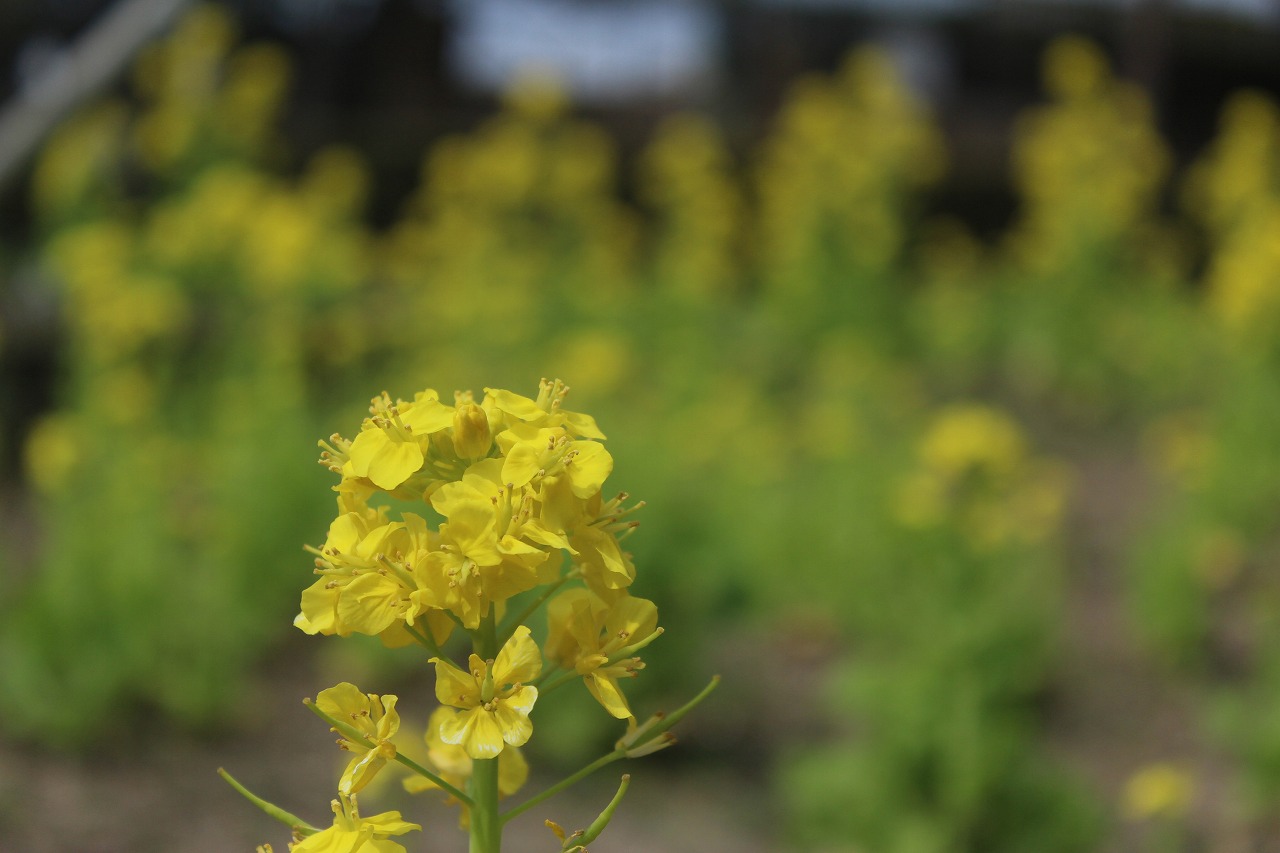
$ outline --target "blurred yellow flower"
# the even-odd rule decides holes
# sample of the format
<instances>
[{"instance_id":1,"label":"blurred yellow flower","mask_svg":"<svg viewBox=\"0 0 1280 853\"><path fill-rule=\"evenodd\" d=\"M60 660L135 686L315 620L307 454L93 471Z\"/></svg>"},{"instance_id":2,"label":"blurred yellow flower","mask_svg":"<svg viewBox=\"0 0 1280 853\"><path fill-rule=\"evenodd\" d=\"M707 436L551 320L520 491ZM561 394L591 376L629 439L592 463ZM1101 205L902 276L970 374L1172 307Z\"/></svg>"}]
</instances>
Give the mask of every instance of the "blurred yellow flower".
<instances>
[{"instance_id":1,"label":"blurred yellow flower","mask_svg":"<svg viewBox=\"0 0 1280 853\"><path fill-rule=\"evenodd\" d=\"M1145 93L1133 85L1113 79L1104 54L1091 43L1072 35L1055 40L1045 53L1043 75L1053 103L1019 116L1014 138L1013 161L1016 183L1022 199L1022 219L1009 236L1009 244L1020 261L1039 271L1057 270L1089 256L1087 249L1132 239L1153 221L1162 185L1173 159L1155 126L1153 111Z\"/></svg>"},{"instance_id":2,"label":"blurred yellow flower","mask_svg":"<svg viewBox=\"0 0 1280 853\"><path fill-rule=\"evenodd\" d=\"M1185 817L1190 808L1195 789L1193 776L1187 769L1168 762L1160 762L1143 767L1126 782L1122 797L1124 815L1131 820L1145 820L1153 818L1167 818L1176 819Z\"/></svg>"},{"instance_id":3,"label":"blurred yellow flower","mask_svg":"<svg viewBox=\"0 0 1280 853\"><path fill-rule=\"evenodd\" d=\"M41 148L32 177L32 199L37 212L46 217L65 213L76 204L84 201L96 182L107 179L119 158L127 117L123 103L107 101L83 110L61 126Z\"/></svg>"},{"instance_id":4,"label":"blurred yellow flower","mask_svg":"<svg viewBox=\"0 0 1280 853\"><path fill-rule=\"evenodd\" d=\"M68 415L50 415L39 420L32 428L24 448L24 458L27 477L37 490L45 494L59 493L65 488L75 467L81 456L82 445L74 419Z\"/></svg>"},{"instance_id":5,"label":"blurred yellow flower","mask_svg":"<svg viewBox=\"0 0 1280 853\"><path fill-rule=\"evenodd\" d=\"M946 477L956 477L975 466L1004 475L1012 471L1023 460L1026 450L1022 432L1009 417L989 407L978 404L957 404L943 408L920 444L920 457L927 467Z\"/></svg>"},{"instance_id":6,"label":"blurred yellow flower","mask_svg":"<svg viewBox=\"0 0 1280 853\"><path fill-rule=\"evenodd\" d=\"M917 466L899 479L890 505L895 519L905 526L915 528L933 527L949 522L955 524L977 550L1001 548L1012 543L1035 543L1056 531L1064 509L1069 476L1060 463L1032 457L1019 426L1006 414L981 404L953 404L940 410L917 445Z\"/></svg>"}]
</instances>

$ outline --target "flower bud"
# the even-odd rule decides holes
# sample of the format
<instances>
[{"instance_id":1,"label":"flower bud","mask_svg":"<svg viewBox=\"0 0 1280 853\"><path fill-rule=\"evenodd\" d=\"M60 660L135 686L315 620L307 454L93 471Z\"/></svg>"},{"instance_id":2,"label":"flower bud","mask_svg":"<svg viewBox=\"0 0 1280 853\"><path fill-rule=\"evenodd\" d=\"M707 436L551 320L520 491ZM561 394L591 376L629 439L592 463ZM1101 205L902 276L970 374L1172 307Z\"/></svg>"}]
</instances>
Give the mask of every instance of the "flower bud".
<instances>
[{"instance_id":1,"label":"flower bud","mask_svg":"<svg viewBox=\"0 0 1280 853\"><path fill-rule=\"evenodd\" d=\"M466 459L478 459L487 455L492 445L492 434L486 412L478 405L473 402L465 402L457 405L453 423L453 444L458 457Z\"/></svg>"}]
</instances>

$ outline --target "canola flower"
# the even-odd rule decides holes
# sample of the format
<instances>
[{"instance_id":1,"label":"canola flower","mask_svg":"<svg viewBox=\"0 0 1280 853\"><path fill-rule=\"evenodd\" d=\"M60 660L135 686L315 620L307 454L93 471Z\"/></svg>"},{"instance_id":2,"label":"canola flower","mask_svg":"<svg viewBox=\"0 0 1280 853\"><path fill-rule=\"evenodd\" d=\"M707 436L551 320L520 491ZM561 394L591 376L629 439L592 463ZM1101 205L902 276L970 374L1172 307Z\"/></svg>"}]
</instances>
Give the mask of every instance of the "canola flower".
<instances>
[{"instance_id":1,"label":"canola flower","mask_svg":"<svg viewBox=\"0 0 1280 853\"><path fill-rule=\"evenodd\" d=\"M1133 774L1125 784L1123 794L1123 812L1128 819L1136 821L1162 817L1173 819L1184 818L1188 812L1195 794L1195 780L1190 771L1176 764L1168 762L1158 762L1143 767Z\"/></svg>"},{"instance_id":2,"label":"canola flower","mask_svg":"<svg viewBox=\"0 0 1280 853\"><path fill-rule=\"evenodd\" d=\"M1012 150L1015 182L1022 200L1023 216L1009 237L1017 260L1038 272L1057 271L1086 256L1090 247L1115 247L1131 241L1150 225L1172 157L1156 129L1152 106L1141 88L1114 78L1105 55L1094 43L1076 36L1063 36L1051 43L1043 59L1043 81L1053 102L1019 117Z\"/></svg>"},{"instance_id":3,"label":"canola flower","mask_svg":"<svg viewBox=\"0 0 1280 853\"><path fill-rule=\"evenodd\" d=\"M1039 543L1055 533L1063 513L1069 478L1060 464L1032 456L1019 426L1003 412L980 404L955 404L941 409L918 444L916 467L899 482L892 505L895 521L910 529L930 529L955 521L969 544L979 552L986 553L1006 547Z\"/></svg>"},{"instance_id":4,"label":"canola flower","mask_svg":"<svg viewBox=\"0 0 1280 853\"><path fill-rule=\"evenodd\" d=\"M359 816L355 797L348 797L333 801L334 822L332 826L291 845L290 849L296 853L393 853L406 850L400 844L385 840L390 836L398 836L414 830L421 830L421 826L402 820L399 811L391 811L368 817Z\"/></svg>"},{"instance_id":5,"label":"canola flower","mask_svg":"<svg viewBox=\"0 0 1280 853\"><path fill-rule=\"evenodd\" d=\"M319 830L229 781L266 812L294 829L293 851L403 851L390 837L420 828L392 812L362 819L354 800L385 768L398 764L417 774L404 785L411 791L438 790L461 809L473 853L496 853L505 822L612 761L649 754L675 742L668 730L714 688L715 681L682 709L638 723L620 684L644 670L638 653L662 634L655 603L630 595L636 568L621 544L636 527L626 493L607 499L601 490L614 465L594 417L564 408L565 384L543 380L534 398L488 387L478 402L471 392L456 392L450 405L430 388L407 400L379 394L353 439L336 434L321 443L321 464L339 476L336 516L322 547L310 547L318 579L303 591L295 626L309 634L378 636L390 647L416 643L430 652L438 703L426 729L427 766L406 757L400 748L399 697L365 692L347 681L322 691L306 705L330 725L351 757L340 778L332 828ZM539 698L578 678L613 718L627 721L627 730L610 753L502 815L497 800L517 792L529 774L519 750L536 733L532 715ZM599 836L626 789L624 784L592 827L561 837L566 850ZM545 647L540 647L528 622L545 606L548 629ZM426 504L422 512L392 513L379 496ZM448 651L458 634L471 642L464 668Z\"/></svg>"}]
</instances>

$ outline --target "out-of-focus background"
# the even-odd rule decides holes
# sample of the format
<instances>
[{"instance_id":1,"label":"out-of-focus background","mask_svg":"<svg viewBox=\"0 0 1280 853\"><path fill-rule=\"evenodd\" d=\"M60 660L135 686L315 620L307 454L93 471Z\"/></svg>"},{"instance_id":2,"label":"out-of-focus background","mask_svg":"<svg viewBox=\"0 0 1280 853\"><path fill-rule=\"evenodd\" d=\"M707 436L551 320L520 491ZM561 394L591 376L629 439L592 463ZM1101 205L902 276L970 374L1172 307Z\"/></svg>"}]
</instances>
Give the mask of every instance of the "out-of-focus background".
<instances>
[{"instance_id":1,"label":"out-of-focus background","mask_svg":"<svg viewBox=\"0 0 1280 853\"><path fill-rule=\"evenodd\" d=\"M1280 11L1266 0L1083 2L947 0L596 0L241 0L52 0L0 4L0 843L2 851L227 851L286 838L213 774L223 764L259 793L314 821L324 821L341 757L298 700L342 679L401 696L410 723L423 724L433 703L421 655L357 641L303 637L290 623L333 508L332 475L314 463L317 438L356 431L370 396L497 386L532 394L540 377L561 376L606 432L617 465L609 483L647 501L632 546L639 594L657 601L667 630L629 691L640 714L671 707L719 672L721 689L682 725L682 745L634 765L634 791L595 850L913 853L1280 850ZM619 734L583 691L537 721L530 759L543 781L581 765ZM585 826L617 781L607 772L512 825L511 850L554 850L542 819ZM414 849L463 850L454 815L390 783L364 799L428 818Z\"/></svg>"}]
</instances>

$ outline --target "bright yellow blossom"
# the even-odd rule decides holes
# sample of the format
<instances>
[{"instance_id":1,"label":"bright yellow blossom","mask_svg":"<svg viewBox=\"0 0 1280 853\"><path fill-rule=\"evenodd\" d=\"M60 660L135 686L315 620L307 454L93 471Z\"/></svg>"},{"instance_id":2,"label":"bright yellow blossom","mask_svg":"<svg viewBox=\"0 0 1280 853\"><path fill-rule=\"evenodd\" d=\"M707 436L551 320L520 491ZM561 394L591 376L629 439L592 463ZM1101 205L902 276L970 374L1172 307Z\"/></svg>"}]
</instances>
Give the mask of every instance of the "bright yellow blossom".
<instances>
[{"instance_id":1,"label":"bright yellow blossom","mask_svg":"<svg viewBox=\"0 0 1280 853\"><path fill-rule=\"evenodd\" d=\"M501 601L538 584L537 567L547 559L547 553L499 528L500 514L505 505L502 500L506 492L492 482L470 472L462 482L446 484L432 495L432 505L448 520L440 526L440 548L425 555L425 583L437 591L438 605L455 613L466 627L474 628L493 602Z\"/></svg>"},{"instance_id":2,"label":"bright yellow blossom","mask_svg":"<svg viewBox=\"0 0 1280 853\"><path fill-rule=\"evenodd\" d=\"M460 790L465 790L472 775L473 760L461 745L446 743L441 737L441 729L456 713L449 708L440 706L433 712L424 734L428 749L428 760L431 767L436 770L442 779ZM498 758L498 783L499 795L504 797L512 795L522 787L527 779L529 770L527 763L518 747L504 748ZM423 776L412 776L404 780L404 788L412 793L439 789L436 784ZM462 823L467 825L469 813L464 806L462 814Z\"/></svg>"},{"instance_id":3,"label":"bright yellow blossom","mask_svg":"<svg viewBox=\"0 0 1280 853\"><path fill-rule=\"evenodd\" d=\"M405 849L401 844L385 840L390 836L399 835L415 830L421 830L421 826L402 820L399 811L386 812L366 818L359 815L355 796L344 796L341 801L333 801L334 822L332 826L306 838L290 847L292 853L402 853Z\"/></svg>"},{"instance_id":4,"label":"bright yellow blossom","mask_svg":"<svg viewBox=\"0 0 1280 853\"><path fill-rule=\"evenodd\" d=\"M527 742L532 733L532 725L528 716L538 696L538 689L526 683L536 679L541 670L542 660L537 644L531 639L529 627L521 625L502 647L495 661L483 661L476 653L469 657L469 672L465 672L442 658L431 658L436 667L436 695L441 704L461 709L448 718L442 718L439 729L441 740L447 744L460 745L472 759L490 759L498 756L506 745L520 746Z\"/></svg>"},{"instance_id":5,"label":"bright yellow blossom","mask_svg":"<svg viewBox=\"0 0 1280 853\"><path fill-rule=\"evenodd\" d=\"M342 749L352 752L353 756L340 780L339 791L345 795L355 794L368 784L387 761L396 757L397 749L391 739L398 731L400 722L398 713L395 709L398 697L391 695L366 694L350 683L344 682L320 692L315 701L316 707L332 718L353 727L368 741L373 744L372 748L345 735L338 742Z\"/></svg>"},{"instance_id":6,"label":"bright yellow blossom","mask_svg":"<svg viewBox=\"0 0 1280 853\"><path fill-rule=\"evenodd\" d=\"M652 601L628 596L609 604L585 588L565 590L548 604L549 631L546 646L547 658L566 668L573 668L582 676L589 691L611 715L619 719L634 718L617 679L635 677L644 665L640 659L629 654L631 647L646 644L659 634L657 608Z\"/></svg>"},{"instance_id":7,"label":"bright yellow blossom","mask_svg":"<svg viewBox=\"0 0 1280 853\"><path fill-rule=\"evenodd\" d=\"M379 575L383 567L383 558L388 538L404 527L403 523L376 523L385 519L348 511L331 522L328 538L323 548L312 552L317 555L316 566L322 577L303 592L300 613L295 619L295 625L307 633L348 635L354 631L377 634L388 625L379 623L376 615L370 623L360 619L354 624L345 624L339 614L339 606L344 588L363 574ZM354 612L347 606L346 614L349 618Z\"/></svg>"},{"instance_id":8,"label":"bright yellow blossom","mask_svg":"<svg viewBox=\"0 0 1280 853\"><path fill-rule=\"evenodd\" d=\"M511 426L518 422L526 422L537 428L563 427L575 437L600 440L606 438L590 415L567 411L562 408L562 403L569 390L560 380L550 381L543 379L540 383L538 396L536 400L501 389L485 388L486 397L483 404L486 410L500 414L504 425Z\"/></svg>"},{"instance_id":9,"label":"bright yellow blossom","mask_svg":"<svg viewBox=\"0 0 1280 853\"><path fill-rule=\"evenodd\" d=\"M307 633L346 636L356 632L381 637L388 646L400 646L412 641L402 625L415 626L417 618L422 617L436 643L445 641L454 624L445 612L444 583L431 584L428 556L440 539L419 515L404 513L400 522L386 523L384 510L348 511L334 520L324 549L310 549L317 555L316 566L321 578L304 591L295 625Z\"/></svg>"},{"instance_id":10,"label":"bright yellow blossom","mask_svg":"<svg viewBox=\"0 0 1280 853\"><path fill-rule=\"evenodd\" d=\"M635 568L630 555L621 548L621 540L634 530L639 522L622 520L623 516L643 505L643 502L624 509L623 504L629 496L624 492L605 502L598 493L585 503L584 516L589 521L575 525L570 537L574 563L581 569L584 579L593 592L607 600L612 600L625 591L635 579Z\"/></svg>"},{"instance_id":11,"label":"bright yellow blossom","mask_svg":"<svg viewBox=\"0 0 1280 853\"><path fill-rule=\"evenodd\" d=\"M493 443L493 438L487 413L471 399L471 393L459 395L455 408L452 439L455 452L462 459L480 459L488 455Z\"/></svg>"},{"instance_id":12,"label":"bright yellow blossom","mask_svg":"<svg viewBox=\"0 0 1280 853\"><path fill-rule=\"evenodd\" d=\"M1142 820L1157 817L1179 818L1185 816L1193 799L1195 786L1192 774L1185 768L1169 762L1158 762L1142 768L1127 781L1123 794L1124 813L1130 820Z\"/></svg>"}]
</instances>

